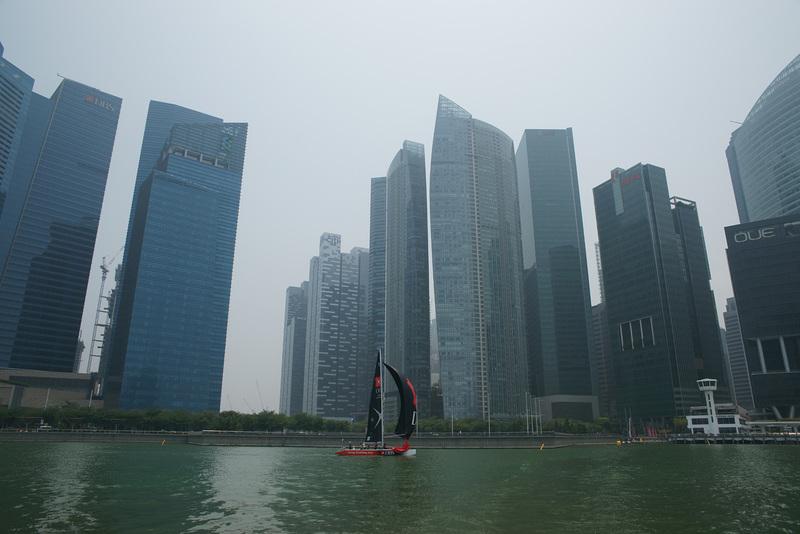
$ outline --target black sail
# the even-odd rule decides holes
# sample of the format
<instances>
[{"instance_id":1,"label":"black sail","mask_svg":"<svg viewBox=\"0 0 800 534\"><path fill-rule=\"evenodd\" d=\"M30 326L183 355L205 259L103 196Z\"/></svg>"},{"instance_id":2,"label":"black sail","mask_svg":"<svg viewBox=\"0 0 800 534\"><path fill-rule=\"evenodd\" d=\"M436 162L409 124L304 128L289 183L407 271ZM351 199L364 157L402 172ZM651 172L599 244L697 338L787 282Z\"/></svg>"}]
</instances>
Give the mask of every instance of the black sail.
<instances>
[{"instance_id":1,"label":"black sail","mask_svg":"<svg viewBox=\"0 0 800 534\"><path fill-rule=\"evenodd\" d=\"M410 381L403 375L390 365L384 363L385 367L388 369L396 384L400 395L400 410L397 424L394 433L396 435L401 435L408 439L413 433L416 422L417 410L416 394Z\"/></svg>"},{"instance_id":2,"label":"black sail","mask_svg":"<svg viewBox=\"0 0 800 534\"><path fill-rule=\"evenodd\" d=\"M382 414L381 397L382 393L381 374L381 357L379 352L377 359L374 378L371 391L365 442L371 443L383 441L382 428Z\"/></svg>"}]
</instances>

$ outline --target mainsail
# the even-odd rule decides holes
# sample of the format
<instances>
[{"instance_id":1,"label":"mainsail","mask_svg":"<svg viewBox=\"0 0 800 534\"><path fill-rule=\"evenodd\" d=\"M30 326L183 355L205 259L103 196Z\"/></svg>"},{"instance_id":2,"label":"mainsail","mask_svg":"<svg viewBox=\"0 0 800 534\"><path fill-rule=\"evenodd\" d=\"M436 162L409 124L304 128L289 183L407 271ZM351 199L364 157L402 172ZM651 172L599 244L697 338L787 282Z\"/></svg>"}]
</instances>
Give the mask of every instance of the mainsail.
<instances>
[{"instance_id":1,"label":"mainsail","mask_svg":"<svg viewBox=\"0 0 800 534\"><path fill-rule=\"evenodd\" d=\"M413 433L416 422L417 410L417 405L415 392L411 383L407 378L390 365L384 363L385 367L388 369L396 384L400 395L400 410L397 424L394 431L395 435L404 436L407 440Z\"/></svg>"},{"instance_id":2,"label":"mainsail","mask_svg":"<svg viewBox=\"0 0 800 534\"><path fill-rule=\"evenodd\" d=\"M381 356L379 351L376 365L374 379L371 391L368 413L368 420L365 441L368 443L383 442L383 419L381 398L382 396L382 389Z\"/></svg>"}]
</instances>

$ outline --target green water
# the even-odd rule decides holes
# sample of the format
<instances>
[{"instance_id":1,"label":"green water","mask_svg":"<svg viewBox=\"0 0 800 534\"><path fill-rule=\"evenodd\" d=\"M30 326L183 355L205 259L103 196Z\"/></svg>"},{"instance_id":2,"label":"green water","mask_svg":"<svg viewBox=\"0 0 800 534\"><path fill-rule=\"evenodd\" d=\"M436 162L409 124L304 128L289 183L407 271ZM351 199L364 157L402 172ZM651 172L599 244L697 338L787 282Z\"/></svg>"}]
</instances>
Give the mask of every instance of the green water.
<instances>
[{"instance_id":1,"label":"green water","mask_svg":"<svg viewBox=\"0 0 800 534\"><path fill-rule=\"evenodd\" d=\"M190 532L254 533L259 532L552 532L578 533L675 532L800 532L800 446L776 445L642 445L576 447L548 450L419 450L416 458L338 457L330 449L201 447L178 445L73 443L4 443L0 445L0 532L155 533Z\"/></svg>"}]
</instances>

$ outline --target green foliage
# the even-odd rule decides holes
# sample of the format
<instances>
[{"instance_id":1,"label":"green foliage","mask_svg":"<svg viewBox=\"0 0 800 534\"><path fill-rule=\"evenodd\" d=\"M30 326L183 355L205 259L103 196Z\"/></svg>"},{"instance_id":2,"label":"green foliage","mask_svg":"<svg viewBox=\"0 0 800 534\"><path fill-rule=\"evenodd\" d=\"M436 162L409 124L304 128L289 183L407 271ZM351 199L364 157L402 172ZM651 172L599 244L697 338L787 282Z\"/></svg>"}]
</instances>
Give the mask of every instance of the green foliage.
<instances>
[{"instance_id":1,"label":"green foliage","mask_svg":"<svg viewBox=\"0 0 800 534\"><path fill-rule=\"evenodd\" d=\"M37 429L43 419L45 425L64 430L147 431L199 431L203 430L273 432L285 431L319 433L364 433L366 421L351 424L347 421L328 419L303 413L288 416L270 411L246 414L232 411L191 413L185 410L164 410L153 408L146 410L126 410L89 407L80 407L73 403L68 403L62 406L46 408L0 408L0 428L25 429ZM418 422L417 432L428 434L473 433L487 433L490 429L488 420L476 418L449 420L434 416ZM620 428L620 421L610 418L598 418L592 424L566 418L545 422L543 430L575 434L599 432L606 433L618 433ZM530 428L524 417L509 421L491 420L491 433L515 432L524 433ZM686 427L686 419L676 417L673 421L677 429Z\"/></svg>"},{"instance_id":2,"label":"green foliage","mask_svg":"<svg viewBox=\"0 0 800 534\"><path fill-rule=\"evenodd\" d=\"M274 432L288 430L307 432L349 432L353 429L348 421L330 420L306 414L297 414L291 417L270 411L248 414L231 411L217 413L209 411L194 413L183 410L164 410L153 408L146 410L126 410L89 407L80 407L72 402L64 405L45 409L29 408L10 408L0 407L0 428L37 429L43 419L45 425L64 430L148 431L194 431L207 430L238 431L267 431Z\"/></svg>"},{"instance_id":3,"label":"green foliage","mask_svg":"<svg viewBox=\"0 0 800 534\"><path fill-rule=\"evenodd\" d=\"M688 422L686 418L682 417L673 417L672 421L674 432L679 433L683 433L687 431L688 427Z\"/></svg>"}]
</instances>

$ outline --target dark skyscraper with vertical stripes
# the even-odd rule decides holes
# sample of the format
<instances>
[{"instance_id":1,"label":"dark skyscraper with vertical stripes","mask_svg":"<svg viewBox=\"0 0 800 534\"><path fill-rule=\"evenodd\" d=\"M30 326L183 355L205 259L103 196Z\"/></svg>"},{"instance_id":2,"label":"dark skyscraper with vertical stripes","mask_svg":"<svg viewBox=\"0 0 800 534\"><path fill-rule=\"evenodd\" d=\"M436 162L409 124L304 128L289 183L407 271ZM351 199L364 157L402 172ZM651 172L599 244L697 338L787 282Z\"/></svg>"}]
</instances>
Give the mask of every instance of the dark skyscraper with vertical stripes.
<instances>
[{"instance_id":1,"label":"dark skyscraper with vertical stripes","mask_svg":"<svg viewBox=\"0 0 800 534\"><path fill-rule=\"evenodd\" d=\"M674 197L670 198L664 169L651 165L638 164L627 170L615 169L608 181L594 188L594 199L601 255L617 410L618 414L652 422L662 427L671 417L688 415L691 407L702 403L696 381L705 378L718 379L718 399L725 399L728 394L719 329L703 237L695 203Z\"/></svg>"},{"instance_id":2,"label":"dark skyscraper with vertical stripes","mask_svg":"<svg viewBox=\"0 0 800 534\"><path fill-rule=\"evenodd\" d=\"M49 99L32 92L34 80L5 59L0 57L0 221L0 367L70 372L74 369L85 297L99 220L122 100L118 97L65 78Z\"/></svg>"},{"instance_id":3,"label":"dark skyscraper with vertical stripes","mask_svg":"<svg viewBox=\"0 0 800 534\"><path fill-rule=\"evenodd\" d=\"M598 416L593 380L594 358L591 307L582 215L572 129L525 129L516 154L520 202L520 211L526 295L525 305L529 355L530 393L546 404L545 411L552 418L570 417L590 421Z\"/></svg>"}]
</instances>

